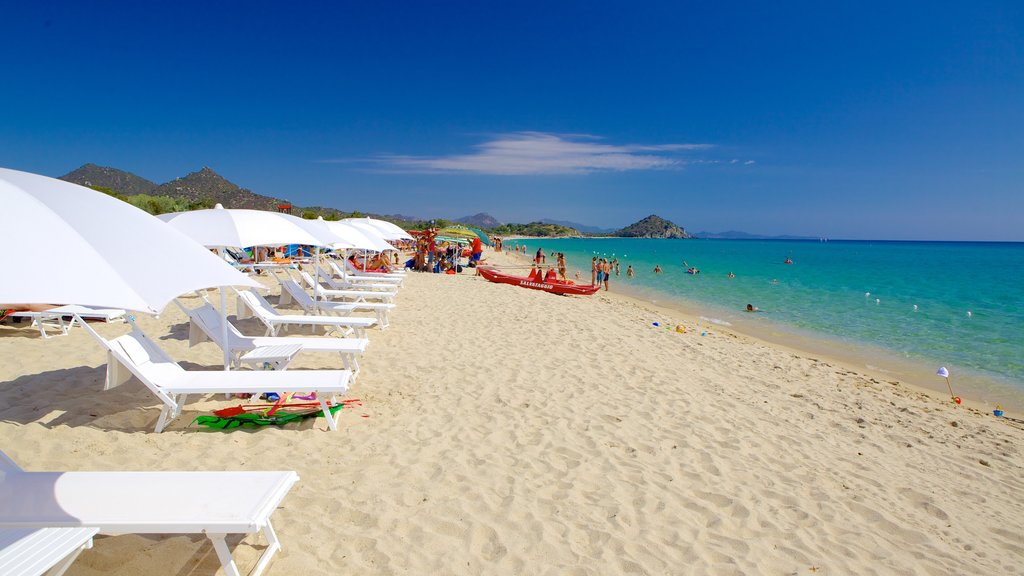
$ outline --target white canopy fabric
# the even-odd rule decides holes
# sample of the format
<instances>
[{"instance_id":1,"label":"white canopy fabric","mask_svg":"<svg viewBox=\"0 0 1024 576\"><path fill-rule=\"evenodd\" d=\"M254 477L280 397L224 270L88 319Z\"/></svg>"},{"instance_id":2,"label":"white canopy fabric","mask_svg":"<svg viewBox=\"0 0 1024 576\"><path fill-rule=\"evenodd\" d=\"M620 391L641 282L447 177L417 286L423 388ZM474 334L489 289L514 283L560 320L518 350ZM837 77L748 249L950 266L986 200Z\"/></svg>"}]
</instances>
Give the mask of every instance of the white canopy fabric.
<instances>
[{"instance_id":1,"label":"white canopy fabric","mask_svg":"<svg viewBox=\"0 0 1024 576\"><path fill-rule=\"evenodd\" d=\"M339 234L321 216L314 220L303 219L290 215L286 215L289 219L293 219L297 221L296 223L317 237L321 241L315 245L329 247L335 249L345 249L357 247L345 237Z\"/></svg>"},{"instance_id":2,"label":"white canopy fabric","mask_svg":"<svg viewBox=\"0 0 1024 576\"><path fill-rule=\"evenodd\" d=\"M158 217L203 246L212 247L226 247L277 246L289 244L316 245L324 245L322 240L296 221L301 219L288 215L268 211L241 209L225 209L219 206L211 209L165 214Z\"/></svg>"},{"instance_id":3,"label":"white canopy fabric","mask_svg":"<svg viewBox=\"0 0 1024 576\"><path fill-rule=\"evenodd\" d=\"M380 236L365 230L348 222L340 221L334 222L326 222L333 232L345 238L353 247L366 250L381 251L394 249L394 247L385 241Z\"/></svg>"},{"instance_id":4,"label":"white canopy fabric","mask_svg":"<svg viewBox=\"0 0 1024 576\"><path fill-rule=\"evenodd\" d=\"M390 222L382 220L367 217L365 218L352 218L341 220L347 223L356 223L374 228L379 232L380 236L386 240L412 240L412 236L400 227Z\"/></svg>"},{"instance_id":5,"label":"white canopy fabric","mask_svg":"<svg viewBox=\"0 0 1024 576\"><path fill-rule=\"evenodd\" d=\"M71 183L43 176L0 167L0 194L7 217L0 229L0 242L17 258L7 266L0 288L0 303L74 304L158 313L174 298L194 290L231 285L256 287L260 284L237 271L201 245L147 213L111 196Z\"/></svg>"}]
</instances>

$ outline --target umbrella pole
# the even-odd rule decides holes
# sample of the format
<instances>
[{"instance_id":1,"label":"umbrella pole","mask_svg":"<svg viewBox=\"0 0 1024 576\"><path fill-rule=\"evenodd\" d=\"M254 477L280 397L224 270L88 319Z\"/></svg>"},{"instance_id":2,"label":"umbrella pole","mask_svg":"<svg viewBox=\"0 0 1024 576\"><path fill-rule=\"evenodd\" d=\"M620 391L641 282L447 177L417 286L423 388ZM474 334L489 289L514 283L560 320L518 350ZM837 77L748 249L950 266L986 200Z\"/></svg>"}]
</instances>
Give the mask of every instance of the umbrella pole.
<instances>
[{"instance_id":1,"label":"umbrella pole","mask_svg":"<svg viewBox=\"0 0 1024 576\"><path fill-rule=\"evenodd\" d=\"M318 315L318 300L316 296L318 291L315 289L319 284L320 258L319 260L320 252L320 246L315 246L314 269L315 274L314 281L314 315Z\"/></svg>"},{"instance_id":2,"label":"umbrella pole","mask_svg":"<svg viewBox=\"0 0 1024 576\"><path fill-rule=\"evenodd\" d=\"M224 370L229 372L231 356L230 347L228 338L227 317L227 301L226 286L221 286L219 290L220 292L221 318L221 335L223 346Z\"/></svg>"}]
</instances>

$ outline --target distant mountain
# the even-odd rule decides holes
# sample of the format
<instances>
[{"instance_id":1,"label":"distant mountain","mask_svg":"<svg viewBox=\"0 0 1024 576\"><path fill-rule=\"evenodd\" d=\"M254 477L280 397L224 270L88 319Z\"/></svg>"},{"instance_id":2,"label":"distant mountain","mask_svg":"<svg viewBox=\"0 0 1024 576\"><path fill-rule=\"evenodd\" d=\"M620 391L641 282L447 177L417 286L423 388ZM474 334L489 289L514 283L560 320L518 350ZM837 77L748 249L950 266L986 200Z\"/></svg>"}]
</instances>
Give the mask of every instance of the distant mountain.
<instances>
[{"instance_id":1,"label":"distant mountain","mask_svg":"<svg viewBox=\"0 0 1024 576\"><path fill-rule=\"evenodd\" d=\"M59 179L84 186L105 188L111 191L126 195L153 194L158 184L131 173L110 167L99 166L92 163L88 163L73 171L59 177Z\"/></svg>"},{"instance_id":2,"label":"distant mountain","mask_svg":"<svg viewBox=\"0 0 1024 576\"><path fill-rule=\"evenodd\" d=\"M422 218L399 214L390 214L386 215L373 216L375 217L389 221L415 222L425 220Z\"/></svg>"},{"instance_id":3,"label":"distant mountain","mask_svg":"<svg viewBox=\"0 0 1024 576\"><path fill-rule=\"evenodd\" d=\"M80 185L95 187L118 194L123 199L151 213L157 214L166 212L211 207L218 203L227 208L242 208L275 211L279 205L291 203L285 200L258 194L240 187L224 178L208 167L160 185L125 171L93 164L87 164L59 178ZM410 228L420 223L421 219L397 215L381 216L373 214L343 211L337 208L316 206L308 207L292 206L291 214L308 218L319 216L332 220L354 216L369 216L393 222L404 228Z\"/></svg>"},{"instance_id":4,"label":"distant mountain","mask_svg":"<svg viewBox=\"0 0 1024 576\"><path fill-rule=\"evenodd\" d=\"M550 224L554 224L574 229L586 234L602 234L614 232L614 229L608 229L576 223L568 221L563 221L551 219L543 219L539 222Z\"/></svg>"},{"instance_id":5,"label":"distant mountain","mask_svg":"<svg viewBox=\"0 0 1024 576\"><path fill-rule=\"evenodd\" d=\"M199 172L194 172L161 185L156 188L155 194L185 199L191 202L209 204L221 203L226 208L242 208L275 211L280 204L287 204L287 201L257 194L249 190L240 187L224 178L208 167L204 167Z\"/></svg>"},{"instance_id":6,"label":"distant mountain","mask_svg":"<svg viewBox=\"0 0 1024 576\"><path fill-rule=\"evenodd\" d=\"M752 240L768 239L771 240L817 240L817 237L811 237L787 235L778 235L772 236L752 234L740 231L727 231L722 233L702 232L695 233L692 237L703 239L729 239Z\"/></svg>"},{"instance_id":7,"label":"distant mountain","mask_svg":"<svg viewBox=\"0 0 1024 576\"><path fill-rule=\"evenodd\" d=\"M684 229L669 221L655 215L651 215L612 234L616 236L647 238L692 238Z\"/></svg>"},{"instance_id":8,"label":"distant mountain","mask_svg":"<svg viewBox=\"0 0 1024 576\"><path fill-rule=\"evenodd\" d=\"M467 216L455 219L456 222L466 224L477 227L487 229L495 228L502 225L502 223L492 216L486 213L479 213L471 216Z\"/></svg>"}]
</instances>

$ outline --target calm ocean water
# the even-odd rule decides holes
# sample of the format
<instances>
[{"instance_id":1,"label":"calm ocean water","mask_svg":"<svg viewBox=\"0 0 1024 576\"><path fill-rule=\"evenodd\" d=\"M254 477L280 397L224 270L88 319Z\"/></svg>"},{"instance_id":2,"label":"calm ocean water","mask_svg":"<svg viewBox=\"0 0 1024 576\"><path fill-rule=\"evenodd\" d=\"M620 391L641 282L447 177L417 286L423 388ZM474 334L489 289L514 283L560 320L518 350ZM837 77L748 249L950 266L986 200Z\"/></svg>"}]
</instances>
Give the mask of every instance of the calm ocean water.
<instances>
[{"instance_id":1,"label":"calm ocean water","mask_svg":"<svg viewBox=\"0 0 1024 576\"><path fill-rule=\"evenodd\" d=\"M934 365L946 365L956 374L981 375L1024 392L1024 243L841 241L662 240L609 238L593 239L522 240L533 255L537 248L566 253L571 275L578 268L585 283L590 281L590 260L593 255L620 258L621 275L612 281L647 299L677 300L698 308L705 317L757 324L828 336L837 342L879 348L904 358ZM742 311L749 302L765 312L753 315ZM701 270L697 276L685 273L684 262ZM637 276L631 281L626 278L626 266L632 264ZM656 263L664 269L660 276L652 273ZM788 256L794 264L783 264Z\"/></svg>"}]
</instances>

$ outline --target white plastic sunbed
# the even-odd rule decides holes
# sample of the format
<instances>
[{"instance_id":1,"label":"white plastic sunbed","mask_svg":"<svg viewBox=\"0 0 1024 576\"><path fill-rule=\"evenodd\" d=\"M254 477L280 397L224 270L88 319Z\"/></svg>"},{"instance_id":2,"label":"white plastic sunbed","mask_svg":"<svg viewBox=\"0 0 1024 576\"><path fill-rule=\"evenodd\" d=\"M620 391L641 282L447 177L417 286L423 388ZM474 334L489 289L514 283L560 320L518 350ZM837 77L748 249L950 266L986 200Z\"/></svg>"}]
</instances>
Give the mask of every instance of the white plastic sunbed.
<instances>
[{"instance_id":1,"label":"white plastic sunbed","mask_svg":"<svg viewBox=\"0 0 1024 576\"><path fill-rule=\"evenodd\" d=\"M284 327L298 325L308 325L314 328L321 327L329 328L340 332L344 335L354 332L357 337L361 338L365 337L365 329L376 325L377 319L356 317L318 316L291 314L280 314L259 294L250 290L236 291L239 298L238 310L240 318L244 309L250 310L267 328L267 336L277 336L279 330Z\"/></svg>"},{"instance_id":2,"label":"white plastic sunbed","mask_svg":"<svg viewBox=\"0 0 1024 576\"><path fill-rule=\"evenodd\" d=\"M382 302L393 303L395 293L391 292L366 290L337 290L327 289L316 283L312 277L306 271L299 271L300 276L309 288L315 291L318 299L339 299L345 301L363 302L368 301L378 301Z\"/></svg>"},{"instance_id":3,"label":"white plastic sunbed","mask_svg":"<svg viewBox=\"0 0 1024 576\"><path fill-rule=\"evenodd\" d=\"M238 366L242 355L257 349L285 344L299 344L302 348L302 352L338 353L341 357L344 367L352 372L352 381L358 375L359 369L357 356L364 353L369 341L364 338L264 337L252 337L243 335L235 326L228 322L228 345L233 365ZM221 349L225 349L221 331L222 321L220 313L208 303L195 309L188 309L176 300L176 304L190 317L190 331L189 335L190 347L209 339L218 345Z\"/></svg>"},{"instance_id":4,"label":"white plastic sunbed","mask_svg":"<svg viewBox=\"0 0 1024 576\"><path fill-rule=\"evenodd\" d=\"M0 528L28 529L37 528L92 528L103 534L204 534L210 539L227 576L239 576L240 572L225 541L226 535L263 533L269 544L250 574L254 576L262 573L273 556L281 547L269 519L299 477L294 471L240 472L25 472L0 451Z\"/></svg>"},{"instance_id":5,"label":"white plastic sunbed","mask_svg":"<svg viewBox=\"0 0 1024 576\"><path fill-rule=\"evenodd\" d=\"M39 576L43 574L50 576L62 576L82 551L92 547L93 536L100 530L95 527L43 527L41 528L0 528L0 574L7 576ZM0 464L0 474L4 470Z\"/></svg>"},{"instance_id":6,"label":"white plastic sunbed","mask_svg":"<svg viewBox=\"0 0 1024 576\"><path fill-rule=\"evenodd\" d=\"M92 319L101 320L108 323L115 321L125 322L126 311L122 309L104 308L76 305L66 305L42 311L23 311L12 313L12 317L32 318L32 325L38 328L43 338L49 338L48 330L54 330L65 336L76 322L86 319ZM64 321L67 316L70 320Z\"/></svg>"},{"instance_id":7,"label":"white plastic sunbed","mask_svg":"<svg viewBox=\"0 0 1024 576\"><path fill-rule=\"evenodd\" d=\"M369 290L384 291L397 293L398 283L392 282L379 282L365 277L357 278L350 277L339 279L333 279L333 273L329 272L321 266L317 266L320 278L332 289L337 289L342 290L346 289Z\"/></svg>"},{"instance_id":8,"label":"white plastic sunbed","mask_svg":"<svg viewBox=\"0 0 1024 576\"><path fill-rule=\"evenodd\" d=\"M385 281L394 282L399 285L407 276L405 270L401 269L396 269L390 272L369 272L360 270L354 267L348 259L340 259L342 263L339 265L333 261L328 262L337 276L350 279L354 278L359 279L376 279L379 281Z\"/></svg>"},{"instance_id":9,"label":"white plastic sunbed","mask_svg":"<svg viewBox=\"0 0 1024 576\"><path fill-rule=\"evenodd\" d=\"M284 279L275 275L282 288L280 303L285 304L294 303L301 307L306 314L313 314L317 312L324 312L338 314L344 316L356 311L366 310L376 312L379 327L383 329L389 326L389 311L395 308L395 304L379 302L357 302L353 303L324 301L316 302L304 289L291 279Z\"/></svg>"},{"instance_id":10,"label":"white plastic sunbed","mask_svg":"<svg viewBox=\"0 0 1024 576\"><path fill-rule=\"evenodd\" d=\"M328 403L335 395L347 393L352 375L350 370L293 371L185 371L135 325L129 333L109 341L94 333L108 349L106 389L121 385L135 376L164 403L154 431L161 432L171 420L179 416L189 395L205 395L214 393L259 395L266 392L315 392L330 430L337 430L338 415L330 414Z\"/></svg>"}]
</instances>

